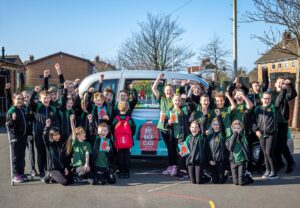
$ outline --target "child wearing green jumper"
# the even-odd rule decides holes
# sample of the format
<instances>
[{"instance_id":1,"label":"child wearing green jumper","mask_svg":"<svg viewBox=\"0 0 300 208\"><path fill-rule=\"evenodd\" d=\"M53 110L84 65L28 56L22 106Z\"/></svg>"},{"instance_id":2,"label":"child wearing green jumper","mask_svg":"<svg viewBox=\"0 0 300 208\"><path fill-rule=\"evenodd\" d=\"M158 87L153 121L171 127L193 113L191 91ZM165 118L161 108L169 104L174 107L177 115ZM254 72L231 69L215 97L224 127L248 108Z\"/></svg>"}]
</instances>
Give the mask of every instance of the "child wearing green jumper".
<instances>
[{"instance_id":1,"label":"child wearing green jumper","mask_svg":"<svg viewBox=\"0 0 300 208\"><path fill-rule=\"evenodd\" d=\"M115 177L114 172L109 166L108 154L112 151L112 146L111 139L107 138L107 136L109 132L109 126L105 123L100 123L97 128L97 134L94 145L92 158L93 160L92 165L94 184L99 184L103 185L106 183L106 179L110 184L114 184L116 182L116 178ZM90 132L92 132L94 136L95 134L95 128L93 120L91 113L88 117L89 122L90 126Z\"/></svg>"},{"instance_id":2,"label":"child wearing green jumper","mask_svg":"<svg viewBox=\"0 0 300 208\"><path fill-rule=\"evenodd\" d=\"M72 115L70 117L72 133L72 139L68 139L67 150L67 155L70 155L72 152L72 171L74 174L78 182L81 182L83 178L87 178L89 183L93 184L93 180L91 180L90 173L90 154L93 152L89 143L85 141L86 137L85 130L81 127L79 127L75 128L75 117L76 116Z\"/></svg>"},{"instance_id":3,"label":"child wearing green jumper","mask_svg":"<svg viewBox=\"0 0 300 208\"><path fill-rule=\"evenodd\" d=\"M245 185L254 182L252 178L251 178L245 174L247 161L248 161L248 146L247 141L243 133L243 124L238 120L236 120L232 122L231 128L233 133L231 137L231 138L226 141L226 145L228 149L230 152L230 156L229 158L231 162L231 168L233 180L234 185Z\"/></svg>"}]
</instances>

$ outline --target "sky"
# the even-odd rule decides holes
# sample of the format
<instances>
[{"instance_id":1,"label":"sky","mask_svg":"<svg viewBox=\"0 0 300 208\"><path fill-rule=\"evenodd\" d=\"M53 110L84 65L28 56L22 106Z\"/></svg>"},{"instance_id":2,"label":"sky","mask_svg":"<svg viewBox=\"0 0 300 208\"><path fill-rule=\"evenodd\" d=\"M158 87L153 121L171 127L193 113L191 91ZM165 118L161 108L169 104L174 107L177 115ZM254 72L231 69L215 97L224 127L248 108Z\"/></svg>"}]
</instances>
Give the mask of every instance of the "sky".
<instances>
[{"instance_id":1,"label":"sky","mask_svg":"<svg viewBox=\"0 0 300 208\"><path fill-rule=\"evenodd\" d=\"M23 61L28 60L31 53L37 59L61 51L81 57L92 60L98 55L103 60L111 60L116 57L121 44L134 33L139 31L138 23L146 21L148 12L154 15L166 15L171 14L171 19L176 19L179 25L184 28L185 32L175 44L188 46L197 54L188 62L189 66L199 65L200 61L197 58L201 47L206 44L217 34L224 42L225 48L232 51L233 46L232 31L232 0L0 0L0 47L4 46L7 55L19 55ZM244 67L248 70L252 70L255 66L255 62L267 48L256 39L251 39L251 34L263 34L263 30L268 30L269 26L262 23L238 24L238 67ZM247 10L253 9L253 4L251 0L237 0L238 18ZM228 56L228 61L232 63L232 56Z\"/></svg>"}]
</instances>

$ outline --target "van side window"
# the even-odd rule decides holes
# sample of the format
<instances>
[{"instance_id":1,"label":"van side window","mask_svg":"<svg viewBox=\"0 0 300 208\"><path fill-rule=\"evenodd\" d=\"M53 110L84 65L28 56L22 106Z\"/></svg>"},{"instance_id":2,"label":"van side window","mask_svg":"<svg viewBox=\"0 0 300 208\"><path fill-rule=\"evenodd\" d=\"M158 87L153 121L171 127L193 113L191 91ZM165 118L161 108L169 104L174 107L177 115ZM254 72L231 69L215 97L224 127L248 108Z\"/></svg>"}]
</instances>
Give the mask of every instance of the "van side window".
<instances>
[{"instance_id":1,"label":"van side window","mask_svg":"<svg viewBox=\"0 0 300 208\"><path fill-rule=\"evenodd\" d=\"M112 79L110 80L103 80L102 85L102 92L103 92L105 88L111 88L113 92L113 102L115 99L117 94L118 80L119 79ZM99 82L96 82L92 85L94 88L96 92L98 90Z\"/></svg>"},{"instance_id":2,"label":"van side window","mask_svg":"<svg viewBox=\"0 0 300 208\"><path fill-rule=\"evenodd\" d=\"M159 108L158 100L156 98L152 92L152 86L155 81L155 79L126 79L125 82L125 87L123 88L127 89L129 88L128 84L132 83L133 84L133 88L137 91L138 97L138 102L135 107L135 108L139 109L148 108L154 109L152 108ZM164 79L159 85L158 88L161 94L163 92L163 88L165 81Z\"/></svg>"}]
</instances>

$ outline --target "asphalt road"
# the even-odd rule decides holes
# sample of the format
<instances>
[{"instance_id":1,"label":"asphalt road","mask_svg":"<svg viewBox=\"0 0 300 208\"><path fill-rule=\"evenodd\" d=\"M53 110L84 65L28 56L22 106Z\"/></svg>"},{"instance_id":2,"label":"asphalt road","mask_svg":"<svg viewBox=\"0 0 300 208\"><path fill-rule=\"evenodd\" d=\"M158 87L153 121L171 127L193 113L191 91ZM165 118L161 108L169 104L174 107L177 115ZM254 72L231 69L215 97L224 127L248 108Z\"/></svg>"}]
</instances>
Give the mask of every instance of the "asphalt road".
<instances>
[{"instance_id":1,"label":"asphalt road","mask_svg":"<svg viewBox=\"0 0 300 208\"><path fill-rule=\"evenodd\" d=\"M64 187L57 184L45 184L37 180L11 186L10 181L9 150L8 146L7 135L2 131L0 137L0 208L28 208L69 207L76 208L89 207L94 208L98 207L129 208L150 208L154 207L165 208L181 208L218 207L227 208L243 207L252 208L262 207L279 208L283 207L296 208L300 208L300 139L296 140L295 158L298 165L293 173L288 175L280 172L280 178L272 181L260 179L259 174L254 177L255 183L251 185L243 187L235 186L230 181L222 185L207 184L201 185L193 185L187 179L181 180L177 178L162 175L160 172L167 164L165 160L132 160L131 179L118 179L116 185L92 186L87 184L81 185L75 185Z\"/></svg>"}]
</instances>

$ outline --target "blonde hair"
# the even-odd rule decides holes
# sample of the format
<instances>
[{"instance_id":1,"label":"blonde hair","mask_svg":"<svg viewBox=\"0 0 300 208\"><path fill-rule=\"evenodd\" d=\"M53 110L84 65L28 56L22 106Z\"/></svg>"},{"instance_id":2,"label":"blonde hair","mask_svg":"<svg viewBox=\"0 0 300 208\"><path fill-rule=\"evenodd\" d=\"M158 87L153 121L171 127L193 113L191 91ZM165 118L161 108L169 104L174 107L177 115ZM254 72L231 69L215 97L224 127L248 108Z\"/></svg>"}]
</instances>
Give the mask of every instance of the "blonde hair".
<instances>
[{"instance_id":1,"label":"blonde hair","mask_svg":"<svg viewBox=\"0 0 300 208\"><path fill-rule=\"evenodd\" d=\"M244 124L239 120L234 120L231 125L231 127L232 129L234 125L238 125L243 129L244 128Z\"/></svg>"},{"instance_id":2,"label":"blonde hair","mask_svg":"<svg viewBox=\"0 0 300 208\"><path fill-rule=\"evenodd\" d=\"M99 92L97 92L93 95L93 99L95 100L98 99L102 101L106 99L105 98L103 94Z\"/></svg>"},{"instance_id":3,"label":"blonde hair","mask_svg":"<svg viewBox=\"0 0 300 208\"><path fill-rule=\"evenodd\" d=\"M66 149L66 154L69 155L72 153L73 146L72 142L73 144L73 140L72 136L70 136L67 142ZM78 135L85 134L86 134L83 128L82 127L78 127L74 129L75 136L75 140L76 140Z\"/></svg>"},{"instance_id":4,"label":"blonde hair","mask_svg":"<svg viewBox=\"0 0 300 208\"><path fill-rule=\"evenodd\" d=\"M118 110L121 112L127 112L129 110L129 106L127 102L119 102L118 105Z\"/></svg>"}]
</instances>

